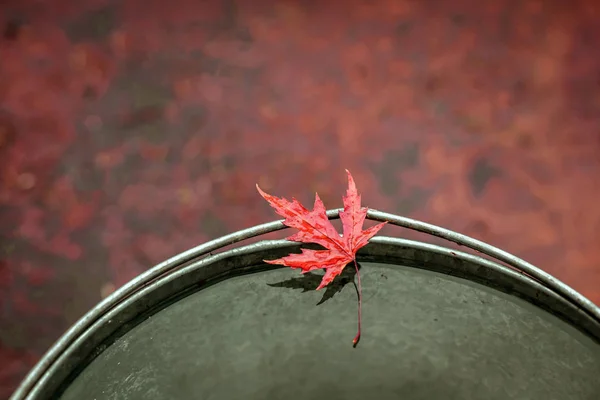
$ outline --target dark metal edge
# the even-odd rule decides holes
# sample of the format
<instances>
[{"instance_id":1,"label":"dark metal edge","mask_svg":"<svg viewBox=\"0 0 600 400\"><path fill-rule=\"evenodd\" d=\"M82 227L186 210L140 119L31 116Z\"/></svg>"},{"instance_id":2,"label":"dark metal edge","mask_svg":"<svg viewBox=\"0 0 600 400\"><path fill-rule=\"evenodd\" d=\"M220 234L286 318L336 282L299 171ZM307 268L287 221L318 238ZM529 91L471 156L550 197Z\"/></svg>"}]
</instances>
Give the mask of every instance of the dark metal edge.
<instances>
[{"instance_id":1,"label":"dark metal edge","mask_svg":"<svg viewBox=\"0 0 600 400\"><path fill-rule=\"evenodd\" d=\"M282 220L279 220L245 229L208 242L179 254L159 264L125 284L101 302L94 308L80 319L62 336L53 345L30 372L10 398L10 400L19 400L30 398L29 393L50 367L57 359L81 334L110 310L133 294L151 283L161 276L190 261L226 246L251 238L286 228ZM367 214L367 219L385 222L439 237L480 252L498 260L537 279L541 284L554 291L569 301L577 305L596 320L600 320L600 308L596 307L592 302L571 288L550 275L521 259L490 245L462 234L430 224L412 219L370 209ZM326 211L330 219L338 219L340 209Z\"/></svg>"},{"instance_id":2,"label":"dark metal edge","mask_svg":"<svg viewBox=\"0 0 600 400\"><path fill-rule=\"evenodd\" d=\"M237 248L202 259L159 279L126 299L93 324L66 349L38 382L27 398L38 400L56 396L80 371L118 337L161 309L161 305L184 292L188 295L227 278L260 270L280 268L262 263L263 258L276 258L301 249L300 244L286 241L264 241L251 245ZM600 322L554 292L530 277L495 262L473 255L426 243L386 237L377 237L357 254L360 261L369 261L392 264L399 263L406 266L430 270L474 281L523 299L543 309L569 323L597 341L600 340Z\"/></svg>"}]
</instances>

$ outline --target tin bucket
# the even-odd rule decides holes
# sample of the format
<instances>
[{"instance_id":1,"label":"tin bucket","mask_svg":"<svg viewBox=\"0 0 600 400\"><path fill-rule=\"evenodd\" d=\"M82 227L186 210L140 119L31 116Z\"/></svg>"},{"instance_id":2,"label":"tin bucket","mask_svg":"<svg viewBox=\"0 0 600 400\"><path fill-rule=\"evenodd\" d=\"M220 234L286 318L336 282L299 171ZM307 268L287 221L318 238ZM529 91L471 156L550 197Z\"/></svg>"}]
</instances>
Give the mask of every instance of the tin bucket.
<instances>
[{"instance_id":1,"label":"tin bucket","mask_svg":"<svg viewBox=\"0 0 600 400\"><path fill-rule=\"evenodd\" d=\"M193 399L487 399L600 399L600 309L566 285L524 261L475 239L423 222L372 210L367 218L423 232L449 240L494 258L490 259L426 243L389 237L376 237L358 253L363 284L363 339L356 349L351 344L356 322L356 295L349 276L334 282L329 290L314 291L320 277L305 275L262 262L300 250L300 244L281 240L260 242L214 253L225 246L285 228L281 221L264 224L216 239L167 260L122 287L84 316L49 350L12 396L12 400ZM337 219L339 210L331 210L327 216Z\"/></svg>"}]
</instances>

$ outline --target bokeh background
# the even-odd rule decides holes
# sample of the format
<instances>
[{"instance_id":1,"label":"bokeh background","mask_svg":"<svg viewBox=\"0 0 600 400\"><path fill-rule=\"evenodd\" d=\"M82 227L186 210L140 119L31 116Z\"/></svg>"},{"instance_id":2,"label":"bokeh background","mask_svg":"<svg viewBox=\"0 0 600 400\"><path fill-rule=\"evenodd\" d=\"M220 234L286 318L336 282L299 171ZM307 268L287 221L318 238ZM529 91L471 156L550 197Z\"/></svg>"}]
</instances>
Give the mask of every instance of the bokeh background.
<instances>
[{"instance_id":1,"label":"bokeh background","mask_svg":"<svg viewBox=\"0 0 600 400\"><path fill-rule=\"evenodd\" d=\"M235 230L278 218L254 189L257 182L267 191L309 203L317 190L328 208L339 207L346 183L344 169L351 169L367 206L428 221L476 237L528 260L600 304L600 51L600 3L593 0L414 1L410 0L281 1L272 0L2 0L0 12L0 398L5 398L48 347L83 313L128 280L171 255Z\"/></svg>"}]
</instances>

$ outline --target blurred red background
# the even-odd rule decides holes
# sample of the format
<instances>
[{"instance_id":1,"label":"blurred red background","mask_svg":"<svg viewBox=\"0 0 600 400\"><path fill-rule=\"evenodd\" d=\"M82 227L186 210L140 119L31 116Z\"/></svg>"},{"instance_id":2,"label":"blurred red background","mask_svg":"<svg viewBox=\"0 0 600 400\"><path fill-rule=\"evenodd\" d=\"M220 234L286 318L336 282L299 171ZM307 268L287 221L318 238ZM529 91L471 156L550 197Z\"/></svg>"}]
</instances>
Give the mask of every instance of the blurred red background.
<instances>
[{"instance_id":1,"label":"blurred red background","mask_svg":"<svg viewBox=\"0 0 600 400\"><path fill-rule=\"evenodd\" d=\"M255 191L255 183L270 192L310 203L316 190L329 208L340 207L346 168L351 170L368 207L414 217L476 237L526 259L600 303L600 206L600 51L600 3L593 1L388 1L132 0L4 0L0 6L0 398L5 398L51 343L88 309L126 281L169 256L229 232L278 218Z\"/></svg>"}]
</instances>

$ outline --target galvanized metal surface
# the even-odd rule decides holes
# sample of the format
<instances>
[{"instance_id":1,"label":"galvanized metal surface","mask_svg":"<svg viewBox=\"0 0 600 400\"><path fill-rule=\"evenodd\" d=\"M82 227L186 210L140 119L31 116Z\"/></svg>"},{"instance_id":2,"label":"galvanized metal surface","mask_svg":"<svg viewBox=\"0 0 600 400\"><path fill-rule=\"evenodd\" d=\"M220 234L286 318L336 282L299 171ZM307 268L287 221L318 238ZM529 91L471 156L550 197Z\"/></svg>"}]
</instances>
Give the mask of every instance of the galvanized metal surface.
<instances>
[{"instance_id":1,"label":"galvanized metal surface","mask_svg":"<svg viewBox=\"0 0 600 400\"><path fill-rule=\"evenodd\" d=\"M96 350L96 346L114 333L124 323L164 301L176 293L189 287L191 279L201 285L215 278L212 274L219 272L216 262L220 256L230 260L241 254L258 254L266 248L270 251L289 250L287 242L269 242L233 250L195 262L174 272L170 272L188 262L227 245L252 237L284 228L281 220L234 233L192 249L168 260L145 273L120 289L85 316L59 340L30 374L11 399L47 399L62 383L62 379L75 370L83 355ZM469 271L465 276L498 283L499 287L512 290L530 300L542 304L557 314L597 337L600 312L593 304L568 287L537 268L507 253L472 238L425 223L381 212L370 210L368 216L371 220L384 221L444 238L494 257L515 269L525 272L536 280L475 256L473 265L485 266L479 271ZM446 253L446 272L460 273L461 269L451 263L452 259L466 259L472 256L434 246L413 252L412 259L417 260L416 254ZM396 242L390 238L377 238L360 257L376 257L390 260L394 258L390 252L376 256L367 252L387 248L393 243L406 251L408 243ZM502 279L493 280L488 271L501 271ZM331 218L337 218L339 209L327 212ZM508 286L502 280L511 275L512 283ZM399 259L410 260L405 252ZM412 247L425 246L430 245L411 243ZM241 265L235 265L236 272L240 272ZM531 296L532 289L535 295Z\"/></svg>"},{"instance_id":2,"label":"galvanized metal surface","mask_svg":"<svg viewBox=\"0 0 600 400\"><path fill-rule=\"evenodd\" d=\"M287 288L268 286L282 282L290 282L290 270L274 270L226 280L185 297L148 318L115 341L76 377L61 396L60 400L79 400L83 398L135 400L240 399L253 400L276 399L423 399L428 400L589 399L599 392L600 346L555 318L524 302L486 287L437 273L394 265L364 262L362 270L365 287L365 330L361 345L354 350L351 345L356 320L356 295L352 285L346 286L332 298L317 306L323 294L307 287Z\"/></svg>"},{"instance_id":3,"label":"galvanized metal surface","mask_svg":"<svg viewBox=\"0 0 600 400\"><path fill-rule=\"evenodd\" d=\"M362 261L367 331L358 350L349 346L354 330L356 298L352 285L318 307L314 307L322 293L313 292L307 281L286 270L251 273L269 267L260 261L298 250L299 246L283 241L262 242L208 257L160 279L131 297L107 315L113 327L104 322L89 330L83 339L93 347L109 338L109 346L69 384L60 400L76 400L82 398L139 400L143 399L236 398L254 399L283 398L331 398L358 399L372 396L377 398L474 399L531 398L585 399L599 390L600 346L562 321L514 297L545 303L549 309L562 311L563 316L575 317L573 324L587 320L587 326L598 338L599 325L534 280L493 262L436 246L390 238L376 238L360 255L361 260L387 260L388 265ZM70 360L79 361L86 356L76 351L64 356L50 374L62 381ZM504 296L496 290L444 275L440 272L485 282L514 296ZM132 319L142 322L111 343L110 336L119 336L119 326ZM268 286L283 281L293 283L284 288ZM184 298L171 296L181 292L189 294ZM437 273L423 273L424 267ZM241 273L251 274L235 279Z\"/></svg>"}]
</instances>

